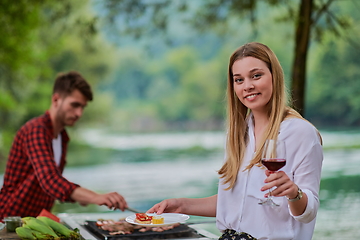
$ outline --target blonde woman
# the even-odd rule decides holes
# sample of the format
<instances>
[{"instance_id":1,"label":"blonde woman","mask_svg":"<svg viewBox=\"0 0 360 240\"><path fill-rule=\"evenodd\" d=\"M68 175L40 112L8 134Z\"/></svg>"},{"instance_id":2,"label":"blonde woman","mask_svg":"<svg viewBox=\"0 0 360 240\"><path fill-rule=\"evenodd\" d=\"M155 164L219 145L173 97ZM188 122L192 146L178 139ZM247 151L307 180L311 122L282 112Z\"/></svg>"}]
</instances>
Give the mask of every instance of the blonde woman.
<instances>
[{"instance_id":1,"label":"blonde woman","mask_svg":"<svg viewBox=\"0 0 360 240\"><path fill-rule=\"evenodd\" d=\"M275 54L264 44L254 42L243 45L231 55L229 62L227 95L228 99L228 120L226 156L225 161L219 172L220 177L218 190L218 194L205 198L192 199L188 198L167 199L153 206L148 212L176 212L192 215L216 217L217 221L217 226L223 234L219 239L287 239L310 240L313 235L316 217L319 205L319 190L323 155L321 137L315 127L303 118L294 110L287 106L287 102L283 70ZM271 173L261 165L261 153L266 139L277 139L285 142L286 150L286 164L279 172ZM267 197L269 189L278 207L258 205L259 201Z\"/></svg>"}]
</instances>

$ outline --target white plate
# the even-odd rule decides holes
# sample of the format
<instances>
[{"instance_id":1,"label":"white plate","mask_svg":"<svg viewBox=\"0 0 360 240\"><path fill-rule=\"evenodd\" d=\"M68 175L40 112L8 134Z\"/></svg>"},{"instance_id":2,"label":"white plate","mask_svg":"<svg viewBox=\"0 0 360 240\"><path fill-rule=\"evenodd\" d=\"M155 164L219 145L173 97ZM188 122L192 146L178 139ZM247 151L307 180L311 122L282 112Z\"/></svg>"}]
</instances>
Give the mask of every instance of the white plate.
<instances>
[{"instance_id":1,"label":"white plate","mask_svg":"<svg viewBox=\"0 0 360 240\"><path fill-rule=\"evenodd\" d=\"M170 225L177 223L180 223L184 222L189 219L189 216L184 214L174 213L164 213L160 215L152 214L148 214L146 215L153 216L160 216L164 217L164 223L162 224L144 224L136 222L135 223L136 216L135 214L128 216L125 220L130 223L142 226L153 227L158 227Z\"/></svg>"}]
</instances>

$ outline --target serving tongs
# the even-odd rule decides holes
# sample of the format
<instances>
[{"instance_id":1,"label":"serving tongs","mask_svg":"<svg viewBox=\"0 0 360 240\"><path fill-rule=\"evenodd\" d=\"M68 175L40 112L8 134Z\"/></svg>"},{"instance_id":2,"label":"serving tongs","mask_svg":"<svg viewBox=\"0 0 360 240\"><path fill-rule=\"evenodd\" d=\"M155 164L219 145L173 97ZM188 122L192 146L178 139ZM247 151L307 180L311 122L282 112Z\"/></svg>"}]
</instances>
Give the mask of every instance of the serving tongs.
<instances>
[{"instance_id":1,"label":"serving tongs","mask_svg":"<svg viewBox=\"0 0 360 240\"><path fill-rule=\"evenodd\" d=\"M130 207L128 207L125 209L134 213L140 213L142 212L138 210Z\"/></svg>"}]
</instances>

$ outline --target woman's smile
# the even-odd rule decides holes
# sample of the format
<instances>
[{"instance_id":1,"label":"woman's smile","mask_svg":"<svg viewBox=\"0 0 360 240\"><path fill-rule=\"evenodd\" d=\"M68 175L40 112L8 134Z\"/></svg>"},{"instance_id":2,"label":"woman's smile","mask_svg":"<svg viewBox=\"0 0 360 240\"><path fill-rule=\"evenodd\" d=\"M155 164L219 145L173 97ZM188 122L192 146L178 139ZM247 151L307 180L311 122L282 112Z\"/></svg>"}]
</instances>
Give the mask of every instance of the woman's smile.
<instances>
[{"instance_id":1,"label":"woman's smile","mask_svg":"<svg viewBox=\"0 0 360 240\"><path fill-rule=\"evenodd\" d=\"M250 101L252 101L256 99L256 97L261 93L256 93L252 94L245 96L245 100L246 99Z\"/></svg>"}]
</instances>

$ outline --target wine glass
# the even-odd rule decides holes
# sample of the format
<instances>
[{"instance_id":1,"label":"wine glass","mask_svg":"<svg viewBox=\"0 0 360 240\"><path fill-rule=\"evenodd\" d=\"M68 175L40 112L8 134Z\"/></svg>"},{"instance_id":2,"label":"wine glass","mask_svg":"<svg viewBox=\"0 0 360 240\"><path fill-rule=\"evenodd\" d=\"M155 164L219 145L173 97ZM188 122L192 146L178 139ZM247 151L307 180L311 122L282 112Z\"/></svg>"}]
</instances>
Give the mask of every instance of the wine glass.
<instances>
[{"instance_id":1,"label":"wine glass","mask_svg":"<svg viewBox=\"0 0 360 240\"><path fill-rule=\"evenodd\" d=\"M261 162L270 172L271 174L274 173L286 165L286 157L285 142L280 140L269 139L267 140L266 140L262 154ZM269 193L267 198L264 200L262 200L258 203L261 205L280 206L272 200L271 191L271 189L269 189Z\"/></svg>"}]
</instances>

